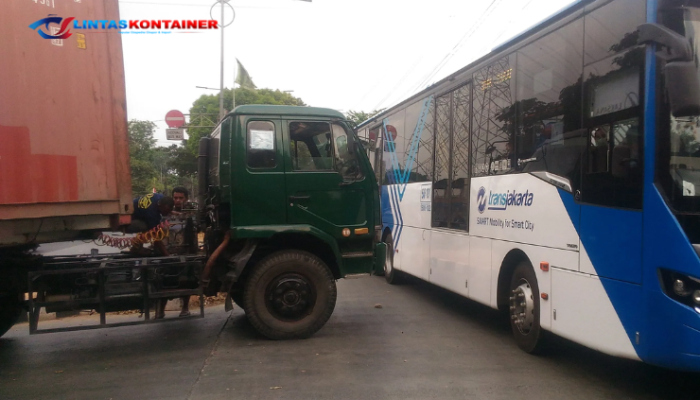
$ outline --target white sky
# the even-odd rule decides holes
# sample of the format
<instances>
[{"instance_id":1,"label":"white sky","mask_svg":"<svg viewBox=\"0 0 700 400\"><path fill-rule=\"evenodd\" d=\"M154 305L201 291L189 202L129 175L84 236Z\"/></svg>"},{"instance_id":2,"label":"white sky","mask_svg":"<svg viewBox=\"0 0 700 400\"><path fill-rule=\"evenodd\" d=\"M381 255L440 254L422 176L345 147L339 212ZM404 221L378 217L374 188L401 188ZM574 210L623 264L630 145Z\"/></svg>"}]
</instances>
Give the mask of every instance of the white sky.
<instances>
[{"instance_id":1,"label":"white sky","mask_svg":"<svg viewBox=\"0 0 700 400\"><path fill-rule=\"evenodd\" d=\"M310 3L290 0L233 0L229 3L236 9L236 20L225 31L225 87L232 87L236 57L241 61L259 88L290 90L307 104L341 110L370 110L391 106L464 66L493 48L570 4L576 0L432 0L428 1L372 0L314 0ZM123 35L128 111L128 118L156 121L159 127L156 136L160 145L166 145L164 116L173 108L187 113L194 100L203 94L218 94L215 90L196 89L196 85L217 88L220 83L220 30L210 30L199 33L175 33L168 35ZM209 19L210 8L216 0L119 0L121 19ZM431 79L426 80L434 69L444 64ZM217 20L220 15L220 5L212 13Z\"/></svg>"}]
</instances>

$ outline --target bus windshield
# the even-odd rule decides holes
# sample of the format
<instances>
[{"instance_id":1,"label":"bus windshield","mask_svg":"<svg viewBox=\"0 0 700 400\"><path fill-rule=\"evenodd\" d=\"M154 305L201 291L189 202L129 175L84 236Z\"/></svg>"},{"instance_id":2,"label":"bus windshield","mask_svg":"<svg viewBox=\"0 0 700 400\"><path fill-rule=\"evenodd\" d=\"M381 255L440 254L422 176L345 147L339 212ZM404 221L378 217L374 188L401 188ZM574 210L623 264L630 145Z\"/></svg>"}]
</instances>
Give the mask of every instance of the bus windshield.
<instances>
[{"instance_id":1,"label":"bus windshield","mask_svg":"<svg viewBox=\"0 0 700 400\"><path fill-rule=\"evenodd\" d=\"M669 167L672 178L676 185L681 191L683 197L700 197L700 117L696 117L671 118L671 154Z\"/></svg>"},{"instance_id":2,"label":"bus windshield","mask_svg":"<svg viewBox=\"0 0 700 400\"><path fill-rule=\"evenodd\" d=\"M700 198L700 116L676 117L670 116L670 147L669 170L675 189L672 197L681 197L687 201L675 201L677 205L683 205L679 211L688 211L695 212L700 211L694 200ZM697 63L698 59L700 39L700 9L694 8L686 8L683 14L685 35L690 41Z\"/></svg>"}]
</instances>

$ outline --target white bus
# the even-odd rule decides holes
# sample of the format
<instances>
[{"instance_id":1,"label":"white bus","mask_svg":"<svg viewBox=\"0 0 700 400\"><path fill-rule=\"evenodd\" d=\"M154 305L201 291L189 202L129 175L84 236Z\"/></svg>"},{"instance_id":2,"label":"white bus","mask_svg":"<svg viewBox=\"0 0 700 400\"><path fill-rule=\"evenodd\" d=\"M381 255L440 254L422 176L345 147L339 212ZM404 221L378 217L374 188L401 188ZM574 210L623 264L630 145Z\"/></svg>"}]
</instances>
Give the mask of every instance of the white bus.
<instances>
[{"instance_id":1,"label":"white bus","mask_svg":"<svg viewBox=\"0 0 700 400\"><path fill-rule=\"evenodd\" d=\"M509 314L515 342L526 352L538 351L546 330L602 352L676 369L700 371L700 212L700 107L696 47L700 37L700 1L583 0L425 90L358 126L382 190L383 239L389 246L385 275L390 284L406 273Z\"/></svg>"}]
</instances>

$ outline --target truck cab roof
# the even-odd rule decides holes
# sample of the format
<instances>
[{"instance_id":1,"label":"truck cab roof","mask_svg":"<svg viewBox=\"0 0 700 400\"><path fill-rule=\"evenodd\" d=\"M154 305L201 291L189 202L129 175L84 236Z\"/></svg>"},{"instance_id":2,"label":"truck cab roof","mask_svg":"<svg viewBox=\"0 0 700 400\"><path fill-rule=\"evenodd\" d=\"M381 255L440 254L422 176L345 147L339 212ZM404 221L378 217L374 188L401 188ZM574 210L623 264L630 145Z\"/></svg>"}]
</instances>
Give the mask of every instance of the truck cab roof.
<instances>
[{"instance_id":1,"label":"truck cab roof","mask_svg":"<svg viewBox=\"0 0 700 400\"><path fill-rule=\"evenodd\" d=\"M279 105L242 105L237 107L228 114L230 115L234 114L239 115L290 115L297 116L320 117L345 119L344 115L338 111L326 108L297 106Z\"/></svg>"}]
</instances>

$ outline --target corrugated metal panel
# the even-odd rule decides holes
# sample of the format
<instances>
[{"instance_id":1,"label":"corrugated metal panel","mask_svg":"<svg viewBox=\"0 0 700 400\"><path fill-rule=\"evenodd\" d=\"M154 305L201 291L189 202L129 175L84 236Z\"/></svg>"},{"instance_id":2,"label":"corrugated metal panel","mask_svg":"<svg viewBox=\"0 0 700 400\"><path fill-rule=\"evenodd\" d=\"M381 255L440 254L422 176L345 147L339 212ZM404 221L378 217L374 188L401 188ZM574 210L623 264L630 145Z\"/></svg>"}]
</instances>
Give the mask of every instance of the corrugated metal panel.
<instances>
[{"instance_id":1,"label":"corrugated metal panel","mask_svg":"<svg viewBox=\"0 0 700 400\"><path fill-rule=\"evenodd\" d=\"M120 31L80 30L71 29L72 37L56 41L42 38L28 26L51 13L63 18L73 17L77 20L119 20L118 0L94 0L78 2L74 0L3 1L0 29L0 151L0 220L34 218L45 216L59 216L130 213L130 183L124 75L121 36ZM42 215L35 214L36 208L27 205L41 203Z\"/></svg>"}]
</instances>

